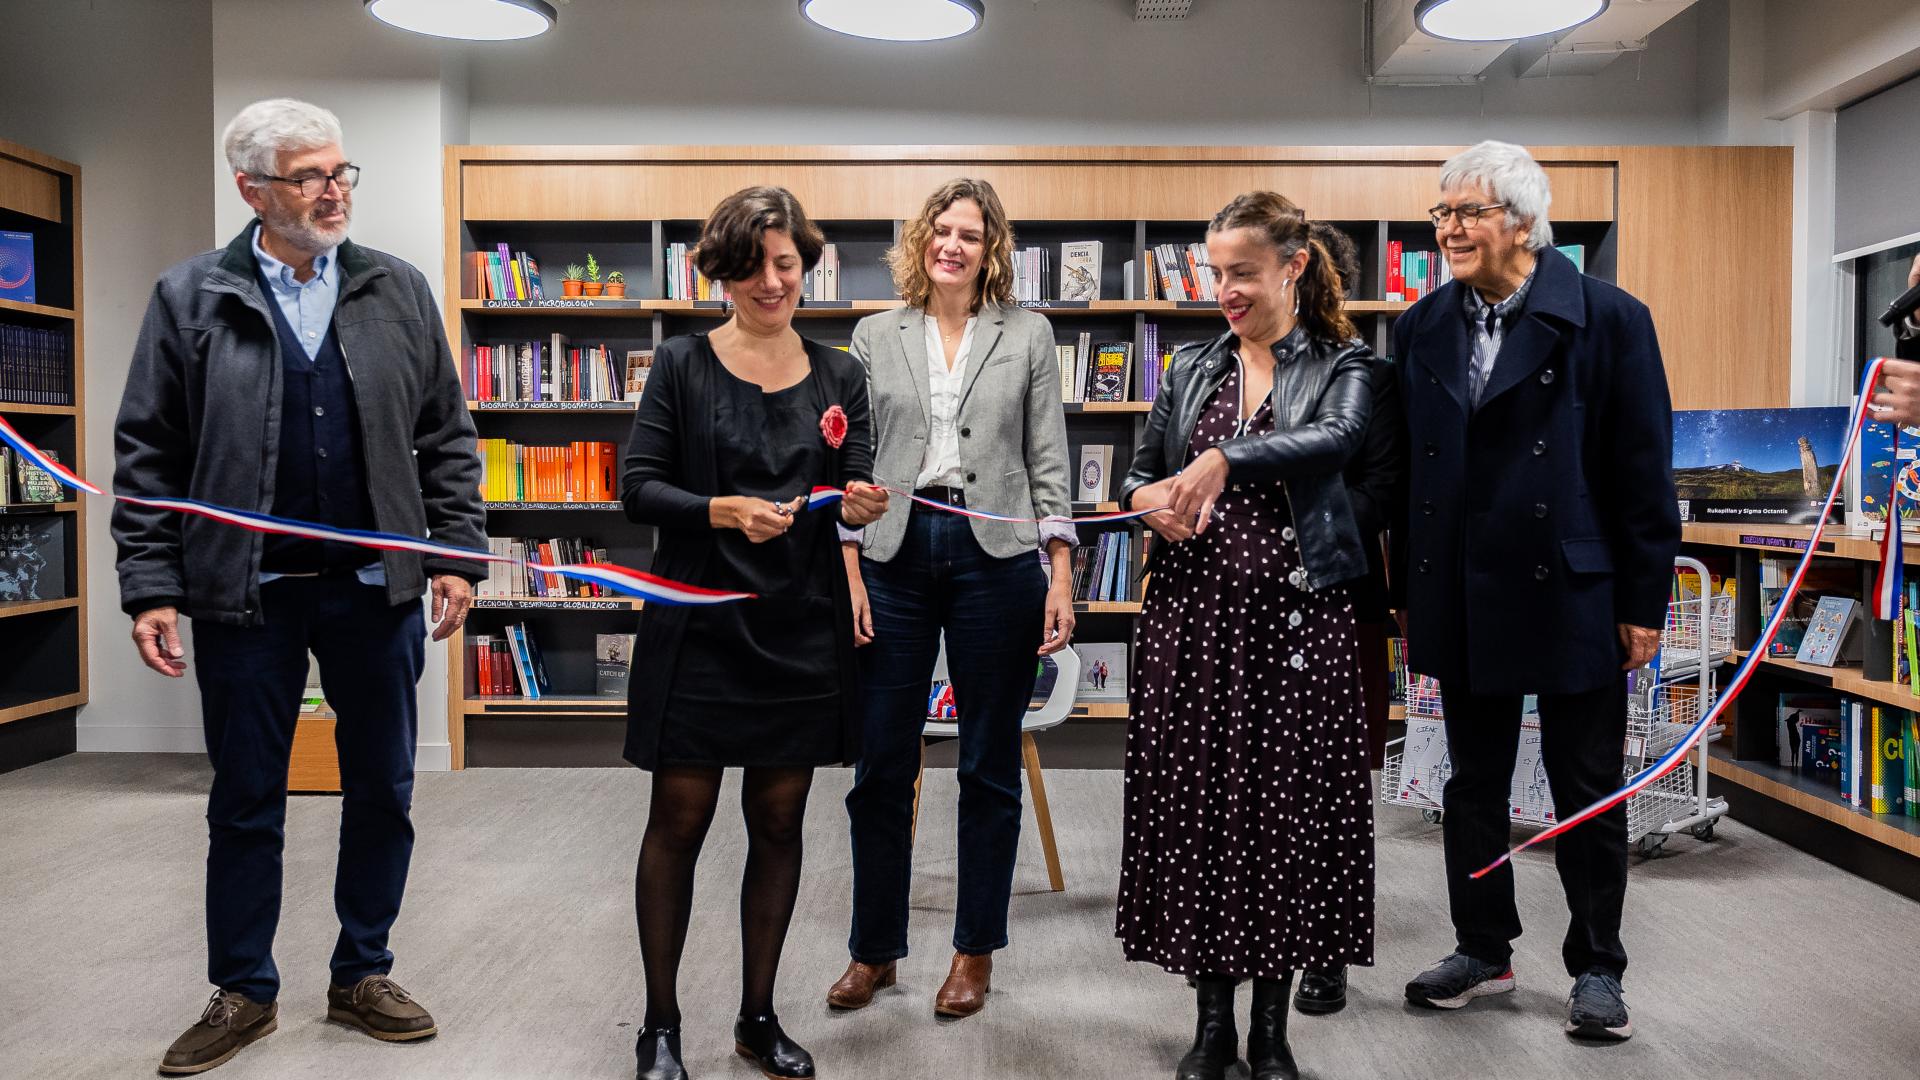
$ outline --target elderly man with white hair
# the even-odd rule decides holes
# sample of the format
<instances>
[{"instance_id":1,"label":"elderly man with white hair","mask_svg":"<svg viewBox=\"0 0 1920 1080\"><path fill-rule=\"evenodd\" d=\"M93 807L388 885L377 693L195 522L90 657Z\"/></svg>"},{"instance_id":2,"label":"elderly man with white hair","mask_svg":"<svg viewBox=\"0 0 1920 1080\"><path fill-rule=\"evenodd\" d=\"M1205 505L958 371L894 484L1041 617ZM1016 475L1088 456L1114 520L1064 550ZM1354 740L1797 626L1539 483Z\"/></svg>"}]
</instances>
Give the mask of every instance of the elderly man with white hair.
<instances>
[{"instance_id":1,"label":"elderly man with white hair","mask_svg":"<svg viewBox=\"0 0 1920 1080\"><path fill-rule=\"evenodd\" d=\"M1410 456L1409 499L1393 540L1394 588L1407 622L1410 667L1439 681L1453 773L1444 790L1444 850L1456 950L1406 986L1409 1002L1448 1010L1515 986L1511 943L1521 932L1511 863L1473 879L1510 846L1509 796L1526 697L1537 695L1542 757L1558 815L1571 815L1615 789L1622 781L1626 710L1624 671L1646 664L1658 648L1680 530L1671 471L1671 405L1654 326L1646 306L1612 285L1584 275L1552 245L1548 176L1523 148L1486 141L1446 162L1431 217L1452 278L1397 320L1394 336ZM1621 805L1561 836L1554 854L1571 916L1562 955L1573 984L1565 1030L1576 1037L1619 1041L1632 1033L1620 982L1628 960L1619 932L1627 877L1626 813Z\"/></svg>"},{"instance_id":2,"label":"elderly man with white hair","mask_svg":"<svg viewBox=\"0 0 1920 1080\"><path fill-rule=\"evenodd\" d=\"M427 282L411 264L346 239L359 168L344 155L338 119L312 104L278 98L249 105L229 124L222 142L240 194L257 216L226 246L166 270L154 290L137 342L116 427L116 490L146 498L181 497L342 528L403 534L466 548L485 548L475 432ZM279 913L289 757L311 651L334 713L343 793L335 904L341 927L332 961L327 1017L389 1042L424 1038L437 1030L431 1015L392 980L388 935L400 909L413 843L410 809L417 730L416 687L424 661L423 595L431 589L436 641L461 623L479 564L245 530L203 518L118 501L112 516L122 600L142 662L165 677L182 678L187 667L178 620L191 618L207 748L211 764L206 906L209 981L217 987L201 1018L166 1051L158 1071L172 1076L207 1071L276 1028L280 979L271 954Z\"/></svg>"}]
</instances>

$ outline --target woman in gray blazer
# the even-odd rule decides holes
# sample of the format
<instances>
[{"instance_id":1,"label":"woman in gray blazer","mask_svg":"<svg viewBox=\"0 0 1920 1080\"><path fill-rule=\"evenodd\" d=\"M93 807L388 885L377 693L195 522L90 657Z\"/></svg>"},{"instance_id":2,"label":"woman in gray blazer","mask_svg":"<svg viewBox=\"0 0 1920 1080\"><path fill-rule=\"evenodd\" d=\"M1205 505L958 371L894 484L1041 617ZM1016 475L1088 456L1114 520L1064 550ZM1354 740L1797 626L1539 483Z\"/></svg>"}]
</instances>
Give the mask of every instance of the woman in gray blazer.
<instances>
[{"instance_id":1,"label":"woman in gray blazer","mask_svg":"<svg viewBox=\"0 0 1920 1080\"><path fill-rule=\"evenodd\" d=\"M1073 628L1068 452L1054 339L1046 318L1012 305L1012 231L998 197L985 181L960 178L934 191L888 257L905 307L860 321L851 350L868 368L875 446L874 483L947 503L1032 521L1011 524L973 519L899 499L861 535L843 534L863 693L863 750L847 805L851 820L854 892L849 968L827 995L835 1008L858 1009L896 979L896 961L906 955L913 809L928 695L942 633L960 719L959 870L953 963L934 1003L938 1015L963 1018L981 1009L989 987L992 952L1007 945L1007 912L1021 819L1020 732L1041 657L1067 647ZM1035 552L1043 543L1052 568L1050 587Z\"/></svg>"}]
</instances>

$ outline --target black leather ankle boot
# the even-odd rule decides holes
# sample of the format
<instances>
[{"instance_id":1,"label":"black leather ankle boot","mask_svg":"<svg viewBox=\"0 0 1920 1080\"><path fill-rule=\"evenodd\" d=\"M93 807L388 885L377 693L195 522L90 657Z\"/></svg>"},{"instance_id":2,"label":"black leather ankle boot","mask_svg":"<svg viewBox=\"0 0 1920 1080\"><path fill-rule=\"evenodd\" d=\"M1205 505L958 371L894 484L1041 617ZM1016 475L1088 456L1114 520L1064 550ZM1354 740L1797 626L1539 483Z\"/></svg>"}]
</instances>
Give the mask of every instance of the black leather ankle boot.
<instances>
[{"instance_id":1,"label":"black leather ankle boot","mask_svg":"<svg viewBox=\"0 0 1920 1080\"><path fill-rule=\"evenodd\" d=\"M1288 995L1293 976L1290 971L1284 978L1277 980L1255 978L1248 1044L1248 1059L1253 1080L1299 1080L1299 1072L1287 1039Z\"/></svg>"},{"instance_id":2,"label":"black leather ankle boot","mask_svg":"<svg viewBox=\"0 0 1920 1080\"><path fill-rule=\"evenodd\" d=\"M1319 968L1309 967L1300 972L1299 984L1293 999L1294 1007L1303 1014L1320 1015L1335 1013L1343 1009L1346 1003L1347 975L1345 965Z\"/></svg>"},{"instance_id":3,"label":"black leather ankle boot","mask_svg":"<svg viewBox=\"0 0 1920 1080\"><path fill-rule=\"evenodd\" d=\"M814 1064L810 1054L785 1035L774 1013L752 1015L740 1015L735 1024L736 1053L753 1061L770 1080L796 1080L815 1077Z\"/></svg>"},{"instance_id":4,"label":"black leather ankle boot","mask_svg":"<svg viewBox=\"0 0 1920 1080\"><path fill-rule=\"evenodd\" d=\"M680 1032L678 1026L648 1026L639 1033L636 1048L637 1062L637 1080L688 1080L681 1057Z\"/></svg>"},{"instance_id":5,"label":"black leather ankle boot","mask_svg":"<svg viewBox=\"0 0 1920 1080\"><path fill-rule=\"evenodd\" d=\"M1222 1080L1238 1059L1239 1043L1234 1014L1235 979L1218 976L1201 976L1196 979L1197 1020L1194 1045L1180 1061L1175 1080Z\"/></svg>"}]
</instances>

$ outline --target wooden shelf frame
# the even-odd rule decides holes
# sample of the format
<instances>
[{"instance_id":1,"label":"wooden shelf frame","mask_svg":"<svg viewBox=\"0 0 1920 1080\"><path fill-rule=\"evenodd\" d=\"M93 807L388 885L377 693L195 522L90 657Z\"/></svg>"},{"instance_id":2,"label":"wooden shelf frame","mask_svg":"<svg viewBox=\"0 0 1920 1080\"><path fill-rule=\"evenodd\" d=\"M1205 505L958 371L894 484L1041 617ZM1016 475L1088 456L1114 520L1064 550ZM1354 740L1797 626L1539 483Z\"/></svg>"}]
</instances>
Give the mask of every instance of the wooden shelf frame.
<instances>
[{"instance_id":1,"label":"wooden shelf frame","mask_svg":"<svg viewBox=\"0 0 1920 1080\"><path fill-rule=\"evenodd\" d=\"M1202 239L1205 222L1234 195L1261 188L1284 192L1319 218L1354 227L1377 242L1362 250L1369 278L1379 278L1388 235L1419 239L1442 165L1461 146L1228 147L1000 146L447 146L443 152L445 293L459 298L464 253L559 225L570 244L601 222L656 264L670 225L677 240L726 194L754 183L788 186L835 240L834 224L878 227L914 216L927 192L957 175L992 181L1020 229L1048 244L1081 225L1109 239L1109 263L1135 260L1148 243ZM1553 184L1555 220L1604 237L1615 280L1654 312L1676 407L1778 406L1788 403L1792 152L1780 147L1542 147L1533 148ZM443 314L456 353L524 318L560 329L578 318L572 337L654 342L726 316L720 305L665 300L656 265L628 277L633 296L621 303L555 310L452 300ZM1083 308L1039 307L1068 341L1084 327L1143 346L1145 324L1155 321L1164 344L1198 339L1220 315L1212 305L1106 299ZM1068 407L1070 442L1114 442L1116 463L1130 460L1125 441L1141 437L1149 403ZM1752 255L1754 303L1733 311L1720 302L1718 253L1736 248ZM800 309L825 334L842 334L853 319L897 306L891 299L869 299ZM464 765L464 648L456 635L450 659L449 713L455 767ZM1378 349L1386 350L1392 318L1410 305L1366 298L1347 305ZM541 437L521 413L493 408L488 430L535 442ZM1139 602L1076 604L1087 615L1138 615ZM1357 296L1381 296L1382 280L1366 280ZM1667 240L1681 233L1693 239L1677 250ZM523 529L517 517L501 531Z\"/></svg>"},{"instance_id":2,"label":"wooden shelf frame","mask_svg":"<svg viewBox=\"0 0 1920 1080\"><path fill-rule=\"evenodd\" d=\"M87 473L83 182L79 165L0 139L0 210L29 219L35 236L36 272L42 276L41 298L71 298L71 306L0 300L0 322L44 326L50 320L70 324L72 405L42 405L0 402L0 415L54 418L62 461L83 475ZM0 523L18 516L51 515L65 518L74 595L54 600L0 604L0 626L17 633L15 618L72 611L72 618L59 618L60 639L50 644L64 654L71 652L74 688L46 693L37 688L16 692L4 664L0 673L0 725L75 709L88 701L88 507L78 500L0 508Z\"/></svg>"}]
</instances>

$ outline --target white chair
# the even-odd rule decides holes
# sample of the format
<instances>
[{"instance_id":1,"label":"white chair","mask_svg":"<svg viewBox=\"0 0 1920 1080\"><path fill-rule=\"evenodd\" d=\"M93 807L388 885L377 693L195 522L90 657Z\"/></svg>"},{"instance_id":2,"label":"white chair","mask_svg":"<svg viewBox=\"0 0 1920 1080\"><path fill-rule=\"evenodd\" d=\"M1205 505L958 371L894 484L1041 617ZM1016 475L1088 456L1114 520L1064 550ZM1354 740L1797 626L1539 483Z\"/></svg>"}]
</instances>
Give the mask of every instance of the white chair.
<instances>
[{"instance_id":1,"label":"white chair","mask_svg":"<svg viewBox=\"0 0 1920 1080\"><path fill-rule=\"evenodd\" d=\"M1065 722L1073 708L1081 666L1080 658L1071 646L1040 661L1055 667L1056 675L1051 692L1046 700L1026 713L1022 723L1022 756L1052 890L1058 892L1065 888L1045 787L1043 773L1034 733L1055 727ZM922 748L922 777L924 773L925 737L953 738L959 735L958 722L928 721L924 726ZM948 679L943 636L934 674L935 681ZM921 779L916 777L912 830L917 834Z\"/></svg>"}]
</instances>

